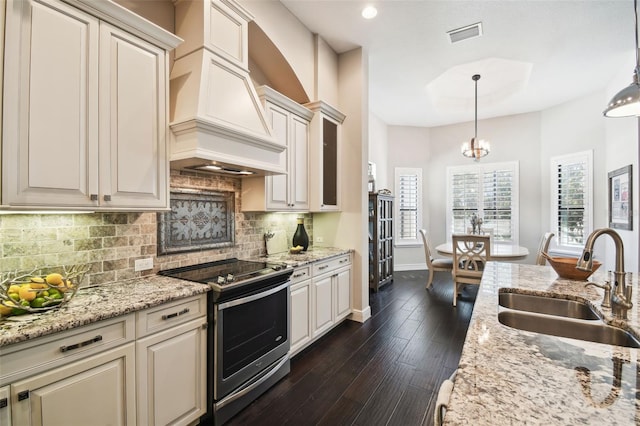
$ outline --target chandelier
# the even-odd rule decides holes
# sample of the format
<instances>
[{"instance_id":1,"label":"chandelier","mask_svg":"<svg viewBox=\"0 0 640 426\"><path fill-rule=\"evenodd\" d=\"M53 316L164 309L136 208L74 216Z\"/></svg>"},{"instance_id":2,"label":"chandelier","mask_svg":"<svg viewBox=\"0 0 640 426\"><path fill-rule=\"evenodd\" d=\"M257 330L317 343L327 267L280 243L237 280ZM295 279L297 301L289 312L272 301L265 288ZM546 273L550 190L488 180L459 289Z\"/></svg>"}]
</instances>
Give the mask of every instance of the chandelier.
<instances>
[{"instance_id":1,"label":"chandelier","mask_svg":"<svg viewBox=\"0 0 640 426\"><path fill-rule=\"evenodd\" d=\"M473 137L470 142L464 142L461 148L461 152L465 157L472 158L476 161L479 161L480 158L486 156L490 151L490 145L488 141L482 140L478 140L477 135L477 109L478 111L477 104L478 99L477 90L477 83L481 76L478 74L471 76L475 83L475 133Z\"/></svg>"},{"instance_id":2,"label":"chandelier","mask_svg":"<svg viewBox=\"0 0 640 426\"><path fill-rule=\"evenodd\" d=\"M640 116L640 60L638 54L638 23L637 0L634 0L635 30L635 40L636 66L633 77L633 82L628 86L620 91L612 98L604 112L605 117L619 117Z\"/></svg>"}]
</instances>

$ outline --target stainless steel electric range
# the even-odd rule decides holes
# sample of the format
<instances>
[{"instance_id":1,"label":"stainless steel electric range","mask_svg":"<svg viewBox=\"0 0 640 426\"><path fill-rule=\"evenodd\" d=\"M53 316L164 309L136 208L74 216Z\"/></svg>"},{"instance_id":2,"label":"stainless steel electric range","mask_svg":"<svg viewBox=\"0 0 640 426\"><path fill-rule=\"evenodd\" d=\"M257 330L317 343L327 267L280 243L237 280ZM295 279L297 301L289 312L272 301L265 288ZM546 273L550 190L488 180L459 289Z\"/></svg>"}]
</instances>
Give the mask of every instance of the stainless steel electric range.
<instances>
[{"instance_id":1,"label":"stainless steel electric range","mask_svg":"<svg viewBox=\"0 0 640 426\"><path fill-rule=\"evenodd\" d=\"M290 319L289 290L290 279L293 269L282 264L234 259L226 260L161 271L160 274L210 285L212 290L209 294L208 363L208 414L203 423L211 421L216 425L223 424L279 380L288 374L290 367L288 352L290 347L289 326Z\"/></svg>"}]
</instances>

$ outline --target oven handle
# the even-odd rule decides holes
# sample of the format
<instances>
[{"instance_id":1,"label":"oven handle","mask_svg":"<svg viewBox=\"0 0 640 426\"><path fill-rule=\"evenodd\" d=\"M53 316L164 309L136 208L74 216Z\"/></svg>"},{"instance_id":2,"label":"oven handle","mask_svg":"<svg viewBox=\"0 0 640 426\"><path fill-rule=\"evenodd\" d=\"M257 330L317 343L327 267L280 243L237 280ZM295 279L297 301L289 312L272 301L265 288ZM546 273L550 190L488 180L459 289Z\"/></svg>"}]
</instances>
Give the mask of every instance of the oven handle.
<instances>
[{"instance_id":1,"label":"oven handle","mask_svg":"<svg viewBox=\"0 0 640 426\"><path fill-rule=\"evenodd\" d=\"M247 394L266 381L279 371L282 366L289 360L289 356L285 355L273 368L266 374L258 380L248 386L247 387L229 395L221 400L215 403L215 408L220 409Z\"/></svg>"},{"instance_id":2,"label":"oven handle","mask_svg":"<svg viewBox=\"0 0 640 426\"><path fill-rule=\"evenodd\" d=\"M263 292L258 293L253 295L230 301L218 304L218 310L221 310L253 301L269 296L278 292L290 286L290 280L287 280L286 282L276 287Z\"/></svg>"}]
</instances>

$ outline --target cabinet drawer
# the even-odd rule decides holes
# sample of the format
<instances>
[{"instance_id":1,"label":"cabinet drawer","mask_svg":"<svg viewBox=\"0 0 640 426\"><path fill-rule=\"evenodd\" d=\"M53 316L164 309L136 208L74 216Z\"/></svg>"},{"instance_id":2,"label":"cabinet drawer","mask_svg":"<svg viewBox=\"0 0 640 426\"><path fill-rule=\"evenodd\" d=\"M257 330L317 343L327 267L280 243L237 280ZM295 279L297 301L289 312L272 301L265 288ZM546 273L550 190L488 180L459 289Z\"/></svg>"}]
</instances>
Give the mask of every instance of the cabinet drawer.
<instances>
[{"instance_id":1,"label":"cabinet drawer","mask_svg":"<svg viewBox=\"0 0 640 426\"><path fill-rule=\"evenodd\" d=\"M202 316L206 316L206 311L207 296L205 294L183 299L165 304L136 313L136 334L138 338L181 324Z\"/></svg>"},{"instance_id":2,"label":"cabinet drawer","mask_svg":"<svg viewBox=\"0 0 640 426\"><path fill-rule=\"evenodd\" d=\"M0 385L7 384L31 375L60 366L72 361L92 355L134 340L135 336L134 314L130 314L63 332L25 342L7 346L0 349Z\"/></svg>"},{"instance_id":3,"label":"cabinet drawer","mask_svg":"<svg viewBox=\"0 0 640 426\"><path fill-rule=\"evenodd\" d=\"M351 264L351 258L349 253L345 255L339 256L325 261L319 262L313 265L313 275L316 276L330 272L340 267L345 266Z\"/></svg>"},{"instance_id":4,"label":"cabinet drawer","mask_svg":"<svg viewBox=\"0 0 640 426\"><path fill-rule=\"evenodd\" d=\"M311 276L310 272L310 268L309 266L306 266L302 267L296 268L291 276L291 283L292 285L310 278Z\"/></svg>"}]
</instances>

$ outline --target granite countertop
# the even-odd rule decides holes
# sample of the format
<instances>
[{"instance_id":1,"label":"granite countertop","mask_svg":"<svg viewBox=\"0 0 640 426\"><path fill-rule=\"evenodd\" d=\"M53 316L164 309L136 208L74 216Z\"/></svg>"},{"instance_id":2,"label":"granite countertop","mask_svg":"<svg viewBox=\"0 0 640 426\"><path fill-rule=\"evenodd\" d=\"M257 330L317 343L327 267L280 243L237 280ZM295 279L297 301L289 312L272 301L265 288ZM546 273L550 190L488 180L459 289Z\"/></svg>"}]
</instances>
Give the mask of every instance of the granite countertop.
<instances>
[{"instance_id":1,"label":"granite countertop","mask_svg":"<svg viewBox=\"0 0 640 426\"><path fill-rule=\"evenodd\" d=\"M75 296L64 306L46 312L16 316L0 319L0 347L59 332L152 307L175 300L205 293L210 290L210 286L160 275L153 275L145 277L132 279L121 282L79 289ZM322 248L314 248L296 255L284 253L273 256L247 260L274 261L296 267L352 252L352 249Z\"/></svg>"},{"instance_id":2,"label":"granite countertop","mask_svg":"<svg viewBox=\"0 0 640 426\"><path fill-rule=\"evenodd\" d=\"M0 319L0 347L16 343L123 315L152 307L175 300L205 293L211 289L208 285L156 275L133 279L122 282L78 289L76 295L66 304L60 308L40 313L12 316L5 319Z\"/></svg>"},{"instance_id":3,"label":"granite countertop","mask_svg":"<svg viewBox=\"0 0 640 426\"><path fill-rule=\"evenodd\" d=\"M640 389L640 350L564 338L519 330L501 324L498 320L498 294L500 288L513 288L509 291L531 294L549 293L566 297L591 301L607 323L624 326L636 336L640 336L639 318L640 306L637 276L633 280L633 307L628 313L629 319L626 323L612 318L610 309L602 308L603 290L592 286L584 288L586 282L559 279L551 267L509 263L489 262L480 286L465 341L445 421L445 425L543 425L560 424L565 425L588 424L627 425L640 424L640 406L636 397L636 389ZM589 280L603 284L607 272L597 271Z\"/></svg>"},{"instance_id":4,"label":"granite countertop","mask_svg":"<svg viewBox=\"0 0 640 426\"><path fill-rule=\"evenodd\" d=\"M317 247L313 246L306 251L295 254L285 252L260 258L257 260L284 263L293 267L299 267L311 263L354 252L353 249L343 249L331 247Z\"/></svg>"}]
</instances>

